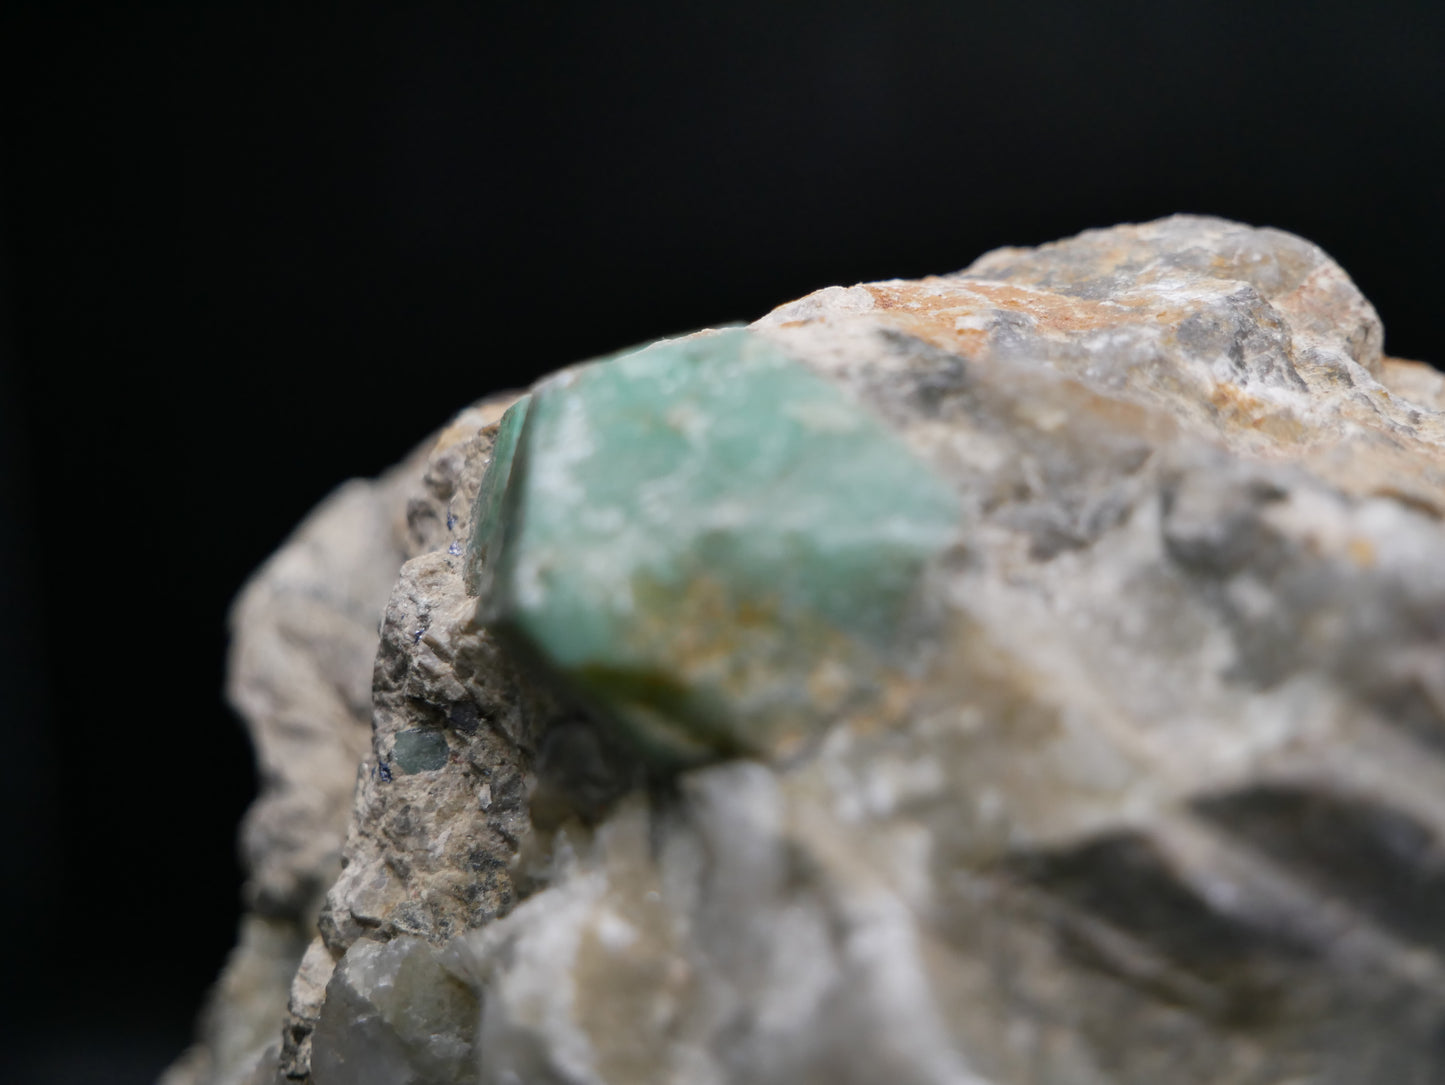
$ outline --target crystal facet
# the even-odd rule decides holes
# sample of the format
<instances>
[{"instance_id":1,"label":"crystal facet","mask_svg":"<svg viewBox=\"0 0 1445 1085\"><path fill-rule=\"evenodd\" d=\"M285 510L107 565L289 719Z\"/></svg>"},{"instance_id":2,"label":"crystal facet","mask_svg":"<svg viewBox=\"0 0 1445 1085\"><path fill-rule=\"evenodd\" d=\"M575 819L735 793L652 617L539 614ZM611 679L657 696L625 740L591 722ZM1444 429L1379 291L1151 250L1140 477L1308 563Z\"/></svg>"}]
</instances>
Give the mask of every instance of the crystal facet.
<instances>
[{"instance_id":1,"label":"crystal facet","mask_svg":"<svg viewBox=\"0 0 1445 1085\"><path fill-rule=\"evenodd\" d=\"M906 658L924 567L954 540L960 510L949 486L866 408L753 332L731 329L681 341L664 341L619 357L574 368L542 384L502 422L493 464L480 492L469 561L490 622L651 753L669 762L739 753L787 754L832 718L877 698Z\"/></svg>"}]
</instances>

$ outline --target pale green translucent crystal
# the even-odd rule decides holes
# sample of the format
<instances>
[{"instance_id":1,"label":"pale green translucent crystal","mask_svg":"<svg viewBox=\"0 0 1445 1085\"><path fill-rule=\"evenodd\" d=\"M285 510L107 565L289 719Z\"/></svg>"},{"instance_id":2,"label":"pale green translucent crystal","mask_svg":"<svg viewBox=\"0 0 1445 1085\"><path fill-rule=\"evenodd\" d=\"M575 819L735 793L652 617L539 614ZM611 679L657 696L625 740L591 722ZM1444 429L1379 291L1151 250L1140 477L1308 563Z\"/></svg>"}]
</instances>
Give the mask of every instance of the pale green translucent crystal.
<instances>
[{"instance_id":1,"label":"pale green translucent crystal","mask_svg":"<svg viewBox=\"0 0 1445 1085\"><path fill-rule=\"evenodd\" d=\"M526 419L531 400L530 395L522 397L505 412L500 422L492 451L492 462L483 478L475 504L473 539L466 561L467 588L472 594L487 594L488 580L493 563L492 548L500 544L504 534L501 530L503 502L519 437Z\"/></svg>"},{"instance_id":2,"label":"pale green translucent crystal","mask_svg":"<svg viewBox=\"0 0 1445 1085\"><path fill-rule=\"evenodd\" d=\"M786 753L838 715L876 699L907 665L920 579L928 563L955 539L959 510L950 488L867 409L753 332L733 329L669 341L558 374L506 415L479 501L468 561L490 622L597 711L617 722L645 748L673 762L735 753Z\"/></svg>"}]
</instances>

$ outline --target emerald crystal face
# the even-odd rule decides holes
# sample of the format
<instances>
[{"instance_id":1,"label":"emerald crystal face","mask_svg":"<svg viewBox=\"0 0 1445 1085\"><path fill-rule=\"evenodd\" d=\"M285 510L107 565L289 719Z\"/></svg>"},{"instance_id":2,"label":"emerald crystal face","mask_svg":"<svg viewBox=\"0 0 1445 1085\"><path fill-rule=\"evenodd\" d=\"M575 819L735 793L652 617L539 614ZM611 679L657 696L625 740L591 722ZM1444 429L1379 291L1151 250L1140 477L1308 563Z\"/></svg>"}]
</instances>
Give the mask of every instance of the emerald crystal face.
<instances>
[{"instance_id":1,"label":"emerald crystal face","mask_svg":"<svg viewBox=\"0 0 1445 1085\"><path fill-rule=\"evenodd\" d=\"M877 701L908 667L922 577L929 563L956 539L958 501L945 482L869 411L753 331L731 329L669 341L559 373L510 410L500 426L492 462L479 494L468 558L469 576L491 625L597 713L614 721L643 749L667 764L739 754L786 755L834 719Z\"/></svg>"}]
</instances>

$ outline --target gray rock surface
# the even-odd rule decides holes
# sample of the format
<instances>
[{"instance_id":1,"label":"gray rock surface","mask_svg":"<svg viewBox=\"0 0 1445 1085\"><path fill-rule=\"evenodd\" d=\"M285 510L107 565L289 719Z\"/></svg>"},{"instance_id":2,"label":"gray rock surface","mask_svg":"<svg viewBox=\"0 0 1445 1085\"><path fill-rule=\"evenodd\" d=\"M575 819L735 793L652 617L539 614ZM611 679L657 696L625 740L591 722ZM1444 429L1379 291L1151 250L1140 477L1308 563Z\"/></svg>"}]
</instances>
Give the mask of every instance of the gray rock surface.
<instances>
[{"instance_id":1,"label":"gray rock surface","mask_svg":"<svg viewBox=\"0 0 1445 1085\"><path fill-rule=\"evenodd\" d=\"M845 719L800 755L734 760L646 779L626 747L510 657L481 624L461 579L462 548L499 410L465 411L418 467L396 476L410 503L375 665L371 750L333 745L317 781L359 771L342 860L293 983L284 1038L276 1002L225 994L253 960L292 961L304 939L245 937L205 1036L211 1070L175 1081L369 1081L354 1066L388 1066L388 1080L555 1083L906 1082L972 1085L1351 1085L1445 1081L1445 476L1445 379L1426 367L1383 357L1381 323L1344 273L1315 246L1281 232L1183 216L985 256L955 276L828 289L778 309L752 327L876 412L959 496L966 527L936 581L941 622L922 693L899 720ZM319 786L297 809L332 828L330 851L253 816L253 908L300 933L336 863L337 821ZM319 707L307 727L341 727Z\"/></svg>"}]
</instances>

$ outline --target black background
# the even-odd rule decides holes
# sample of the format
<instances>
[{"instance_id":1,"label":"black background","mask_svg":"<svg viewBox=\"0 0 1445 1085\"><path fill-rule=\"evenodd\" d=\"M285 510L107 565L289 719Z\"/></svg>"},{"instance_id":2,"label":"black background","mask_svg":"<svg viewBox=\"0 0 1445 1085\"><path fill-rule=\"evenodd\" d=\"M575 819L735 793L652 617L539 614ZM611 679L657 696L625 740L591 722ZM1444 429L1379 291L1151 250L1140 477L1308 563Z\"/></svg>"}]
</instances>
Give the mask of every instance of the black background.
<instances>
[{"instance_id":1,"label":"black background","mask_svg":"<svg viewBox=\"0 0 1445 1085\"><path fill-rule=\"evenodd\" d=\"M1445 221L1445 4L1413 3L1104 2L640 2L361 6L68 5L8 3L0 16L0 727L5 850L1 973L21 1002L6 1080L146 1082L185 1044L192 1015L233 938L238 890L233 828L254 787L244 736L220 700L226 605L244 578L336 482L385 468L468 400L586 356L705 324L750 319L817 286L955 270L994 245L1039 243L1089 227L1191 210L1284 227L1320 243L1347 268L1384 316L1391 353L1436 359Z\"/></svg>"}]
</instances>

